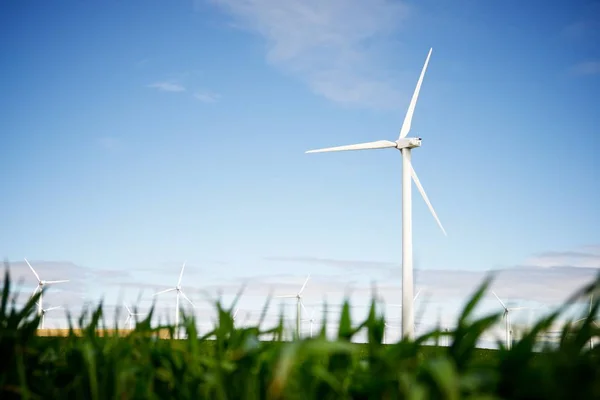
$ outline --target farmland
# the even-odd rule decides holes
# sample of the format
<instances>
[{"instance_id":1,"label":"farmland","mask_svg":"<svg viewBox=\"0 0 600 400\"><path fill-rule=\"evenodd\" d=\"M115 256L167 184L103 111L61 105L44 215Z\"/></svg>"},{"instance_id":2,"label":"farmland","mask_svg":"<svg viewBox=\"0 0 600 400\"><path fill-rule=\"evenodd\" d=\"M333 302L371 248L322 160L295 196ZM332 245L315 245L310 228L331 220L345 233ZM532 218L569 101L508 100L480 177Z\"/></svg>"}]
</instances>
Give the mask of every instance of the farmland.
<instances>
[{"instance_id":1,"label":"farmland","mask_svg":"<svg viewBox=\"0 0 600 400\"><path fill-rule=\"evenodd\" d=\"M540 333L552 326L564 308L541 319L509 349L487 350L476 348L477 339L502 317L498 314L472 318L473 310L487 289L487 282L480 287L465 307L454 329L449 332L432 331L413 340L406 340L387 345L382 344L384 319L376 314L374 302L367 318L362 321L353 321L348 302L342 307L336 338L330 340L322 329L316 337L283 341L283 317L273 326L235 327L231 310L215 303L218 318L214 330L199 337L194 319L185 315L181 325L187 339L174 340L175 326L151 326L152 312L132 330L111 330L104 326L101 305L79 320L89 322L68 330L38 331L40 319L35 310L36 295L23 307L10 306L10 280L7 274L4 283L0 316L0 345L4 359L0 369L0 398L145 399L404 399L571 399L600 399L600 349L588 346L590 339L599 335L594 319L599 305L597 299L584 323L576 326L565 325L559 346L534 351ZM565 307L598 289L599 279L572 296ZM438 340L445 334L450 335L450 346L424 346L425 341ZM360 344L351 341L360 332L367 332L368 343Z\"/></svg>"}]
</instances>

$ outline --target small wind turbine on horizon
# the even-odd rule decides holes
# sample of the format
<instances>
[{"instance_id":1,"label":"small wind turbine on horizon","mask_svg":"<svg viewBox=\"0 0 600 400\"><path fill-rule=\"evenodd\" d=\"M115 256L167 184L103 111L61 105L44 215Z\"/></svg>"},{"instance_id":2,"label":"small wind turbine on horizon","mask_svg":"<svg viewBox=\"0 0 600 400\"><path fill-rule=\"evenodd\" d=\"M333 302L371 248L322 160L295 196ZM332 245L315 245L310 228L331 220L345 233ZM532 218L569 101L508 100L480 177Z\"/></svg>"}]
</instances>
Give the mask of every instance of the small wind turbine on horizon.
<instances>
[{"instance_id":1,"label":"small wind turbine on horizon","mask_svg":"<svg viewBox=\"0 0 600 400\"><path fill-rule=\"evenodd\" d=\"M510 349L512 345L512 330L510 319L510 311L514 311L522 309L526 309L528 307L507 307L497 295L493 290L492 292L499 302L504 310L503 317L505 319L506 329L506 345L507 349Z\"/></svg>"},{"instance_id":2,"label":"small wind turbine on horizon","mask_svg":"<svg viewBox=\"0 0 600 400\"><path fill-rule=\"evenodd\" d=\"M312 339L313 335L313 331L314 315L314 308L311 308L310 317L302 320L303 322L305 321L309 322L309 335ZM304 306L304 305L302 302L301 305L305 312L308 314L308 312Z\"/></svg>"},{"instance_id":3,"label":"small wind turbine on horizon","mask_svg":"<svg viewBox=\"0 0 600 400\"><path fill-rule=\"evenodd\" d=\"M57 280L51 281L41 280L37 273L31 265L26 258L23 258L35 276L38 281L38 284L34 290L31 297L35 296L38 291L41 291L40 296L38 302L36 303L38 306L38 315L42 317L42 325L43 323L43 287L47 285L61 283L69 282L69 280Z\"/></svg>"},{"instance_id":4,"label":"small wind turbine on horizon","mask_svg":"<svg viewBox=\"0 0 600 400\"><path fill-rule=\"evenodd\" d=\"M152 296L155 296L172 291L176 291L176 305L175 320L176 334L176 338L179 338L179 315L180 311L179 306L180 301L179 299L180 295L185 299L195 308L194 303L186 296L181 287L182 278L186 262L184 261L180 274L178 282L176 287L167 289L156 293Z\"/></svg>"},{"instance_id":5,"label":"small wind turbine on horizon","mask_svg":"<svg viewBox=\"0 0 600 400\"><path fill-rule=\"evenodd\" d=\"M402 156L402 305L402 336L409 338L414 336L413 281L413 257L412 234L412 210L411 179L413 180L434 218L444 234L446 233L415 172L411 162L411 150L421 146L421 137L411 138L407 137L411 127L413 115L419 93L432 51L430 48L401 129L399 137L396 141L382 140L372 142L326 148L308 151L305 153L313 153L355 150L368 150L390 148L398 149Z\"/></svg>"},{"instance_id":6,"label":"small wind turbine on horizon","mask_svg":"<svg viewBox=\"0 0 600 400\"><path fill-rule=\"evenodd\" d=\"M285 295L275 296L278 298L296 298L297 300L297 306L296 327L296 331L298 338L300 335L300 331L301 311L301 307L304 307L302 300L302 294L311 276L311 274L309 273L304 283L299 291L296 295Z\"/></svg>"},{"instance_id":7,"label":"small wind turbine on horizon","mask_svg":"<svg viewBox=\"0 0 600 400\"><path fill-rule=\"evenodd\" d=\"M133 322L134 316L139 316L143 314L139 313L133 313L126 303L124 303L124 305L128 313L128 316L125 322L125 324L126 326L128 322L129 324L129 329L132 330L133 328Z\"/></svg>"},{"instance_id":8,"label":"small wind turbine on horizon","mask_svg":"<svg viewBox=\"0 0 600 400\"><path fill-rule=\"evenodd\" d=\"M56 307L51 307L46 309L42 309L41 314L41 329L45 329L45 314L49 311L62 308L62 306L54 306Z\"/></svg>"}]
</instances>

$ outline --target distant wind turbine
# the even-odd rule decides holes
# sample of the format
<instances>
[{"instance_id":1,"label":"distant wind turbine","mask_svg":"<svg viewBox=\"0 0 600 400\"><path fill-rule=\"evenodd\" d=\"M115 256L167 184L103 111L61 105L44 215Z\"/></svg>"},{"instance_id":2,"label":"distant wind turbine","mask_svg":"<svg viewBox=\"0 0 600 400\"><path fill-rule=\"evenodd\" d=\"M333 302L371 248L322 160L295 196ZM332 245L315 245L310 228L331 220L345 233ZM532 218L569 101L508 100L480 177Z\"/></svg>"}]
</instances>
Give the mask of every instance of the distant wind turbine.
<instances>
[{"instance_id":1,"label":"distant wind turbine","mask_svg":"<svg viewBox=\"0 0 600 400\"><path fill-rule=\"evenodd\" d=\"M39 291L41 292L39 299L37 303L38 307L38 315L43 316L43 292L42 290L45 285L69 282L69 280L59 280L51 281L41 280L37 273L31 265L26 258L23 258L35 276L38 281L38 284L32 294L32 298ZM43 317L42 321L43 323Z\"/></svg>"},{"instance_id":2,"label":"distant wind turbine","mask_svg":"<svg viewBox=\"0 0 600 400\"><path fill-rule=\"evenodd\" d=\"M398 149L402 155L402 288L402 336L409 338L414 336L413 281L412 219L411 179L414 181L425 202L445 236L445 231L416 174L411 162L411 150L421 146L421 138L406 138L411 128L413 115L419 93L432 51L430 48L402 126L399 137L396 141L382 140L372 142L326 148L308 151L305 153L311 153L392 148Z\"/></svg>"},{"instance_id":3,"label":"distant wind turbine","mask_svg":"<svg viewBox=\"0 0 600 400\"><path fill-rule=\"evenodd\" d=\"M310 325L309 326L309 335L312 339L313 335L313 331L314 315L314 308L312 308L310 313L310 317L308 318L303 319L302 321L308 321ZM308 312L305 307L303 303L301 303L301 305L304 311L308 314Z\"/></svg>"},{"instance_id":4,"label":"distant wind turbine","mask_svg":"<svg viewBox=\"0 0 600 400\"><path fill-rule=\"evenodd\" d=\"M128 313L128 316L125 322L125 324L129 323L129 329L132 330L133 328L133 322L134 316L139 316L143 314L139 313L133 313L131 309L129 308L127 304L124 303L124 305Z\"/></svg>"},{"instance_id":5,"label":"distant wind turbine","mask_svg":"<svg viewBox=\"0 0 600 400\"><path fill-rule=\"evenodd\" d=\"M44 329L45 325L45 314L49 311L62 308L61 306L54 306L56 307L51 307L46 309L42 309L41 316L41 329Z\"/></svg>"},{"instance_id":6,"label":"distant wind turbine","mask_svg":"<svg viewBox=\"0 0 600 400\"><path fill-rule=\"evenodd\" d=\"M173 291L176 291L176 305L175 320L176 334L176 338L179 338L179 312L180 314L179 304L180 300L179 299L180 295L190 303L194 308L195 306L187 296L186 296L181 287L182 278L186 262L184 261L180 274L178 282L176 287L168 289L158 292L153 295L154 296Z\"/></svg>"},{"instance_id":7,"label":"distant wind turbine","mask_svg":"<svg viewBox=\"0 0 600 400\"><path fill-rule=\"evenodd\" d=\"M503 316L505 320L506 328L506 346L509 350L512 345L512 335L510 317L510 311L514 311L522 309L526 309L528 307L507 307L497 295L493 290L492 292L499 302L504 310Z\"/></svg>"},{"instance_id":8,"label":"distant wind turbine","mask_svg":"<svg viewBox=\"0 0 600 400\"><path fill-rule=\"evenodd\" d=\"M310 278L311 274L309 273L304 283L299 291L296 295L287 295L275 296L278 298L296 298L297 300L297 308L296 325L296 329L297 335L299 338L300 334L301 309L304 306L302 300L302 294Z\"/></svg>"}]
</instances>

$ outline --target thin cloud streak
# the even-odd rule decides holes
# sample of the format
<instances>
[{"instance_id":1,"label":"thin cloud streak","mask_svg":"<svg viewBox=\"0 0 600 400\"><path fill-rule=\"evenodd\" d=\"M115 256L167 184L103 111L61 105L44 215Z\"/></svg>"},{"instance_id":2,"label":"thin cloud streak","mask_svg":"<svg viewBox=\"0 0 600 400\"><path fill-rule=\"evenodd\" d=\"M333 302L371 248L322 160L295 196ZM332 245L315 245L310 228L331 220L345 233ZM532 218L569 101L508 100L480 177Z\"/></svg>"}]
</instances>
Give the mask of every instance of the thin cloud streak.
<instances>
[{"instance_id":1,"label":"thin cloud streak","mask_svg":"<svg viewBox=\"0 0 600 400\"><path fill-rule=\"evenodd\" d=\"M600 74L600 61L585 61L587 62L582 62L573 66L571 69L572 72L577 75L593 75Z\"/></svg>"},{"instance_id":2,"label":"thin cloud streak","mask_svg":"<svg viewBox=\"0 0 600 400\"><path fill-rule=\"evenodd\" d=\"M408 14L408 8L402 1L374 0L368 2L360 0L209 0L231 15L239 28L257 33L265 39L268 47L266 57L268 62L285 72L296 76L307 84L315 93L335 102L347 105L375 108L389 108L399 102L399 95L386 75L385 67L377 62L378 55L375 49L378 45L384 45L392 33L396 31Z\"/></svg>"},{"instance_id":3,"label":"thin cloud streak","mask_svg":"<svg viewBox=\"0 0 600 400\"><path fill-rule=\"evenodd\" d=\"M218 101L221 97L220 95L216 93L206 92L197 92L194 94L194 98L204 103L214 103Z\"/></svg>"},{"instance_id":4,"label":"thin cloud streak","mask_svg":"<svg viewBox=\"0 0 600 400\"><path fill-rule=\"evenodd\" d=\"M182 92L186 90L183 86L177 83L173 82L169 82L165 81L166 82L157 82L147 85L147 87L156 89L160 91L171 92Z\"/></svg>"}]
</instances>

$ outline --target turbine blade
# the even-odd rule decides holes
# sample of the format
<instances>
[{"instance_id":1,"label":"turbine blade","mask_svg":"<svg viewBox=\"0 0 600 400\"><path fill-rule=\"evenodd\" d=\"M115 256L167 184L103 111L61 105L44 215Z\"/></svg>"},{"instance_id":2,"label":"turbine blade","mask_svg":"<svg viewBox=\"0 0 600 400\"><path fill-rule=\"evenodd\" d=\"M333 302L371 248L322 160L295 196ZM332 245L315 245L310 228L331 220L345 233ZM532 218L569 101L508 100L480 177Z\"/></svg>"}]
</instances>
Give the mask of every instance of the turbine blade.
<instances>
[{"instance_id":1,"label":"turbine blade","mask_svg":"<svg viewBox=\"0 0 600 400\"><path fill-rule=\"evenodd\" d=\"M45 284L53 284L69 282L69 280L58 280L54 281L46 281Z\"/></svg>"},{"instance_id":2,"label":"turbine blade","mask_svg":"<svg viewBox=\"0 0 600 400\"><path fill-rule=\"evenodd\" d=\"M498 300L502 306L505 310L506 312L508 309L504 303L502 301L493 290L492 292L494 295Z\"/></svg>"},{"instance_id":3,"label":"turbine blade","mask_svg":"<svg viewBox=\"0 0 600 400\"><path fill-rule=\"evenodd\" d=\"M396 143L391 141L385 140L380 140L378 141L348 145L339 146L306 151L306 154L310 153L333 152L339 151L362 150L375 149L392 148L396 148Z\"/></svg>"},{"instance_id":4,"label":"turbine blade","mask_svg":"<svg viewBox=\"0 0 600 400\"><path fill-rule=\"evenodd\" d=\"M46 312L49 311L57 309L62 308L61 306L54 306L56 307L52 307L45 310Z\"/></svg>"},{"instance_id":5,"label":"turbine blade","mask_svg":"<svg viewBox=\"0 0 600 400\"><path fill-rule=\"evenodd\" d=\"M182 279L183 274L185 266L187 261L184 261L180 274L177 286L180 286Z\"/></svg>"},{"instance_id":6,"label":"turbine blade","mask_svg":"<svg viewBox=\"0 0 600 400\"><path fill-rule=\"evenodd\" d=\"M421 291L421 290L420 288L415 296L414 295L413 302L416 301L416 300L419 295Z\"/></svg>"},{"instance_id":7,"label":"turbine blade","mask_svg":"<svg viewBox=\"0 0 600 400\"><path fill-rule=\"evenodd\" d=\"M239 311L239 307L237 308L236 309L232 317L232 319L234 319L235 321L236 315L237 315Z\"/></svg>"},{"instance_id":8,"label":"turbine blade","mask_svg":"<svg viewBox=\"0 0 600 400\"><path fill-rule=\"evenodd\" d=\"M188 298L182 290L180 290L180 293L184 298L185 299L195 308L195 306L193 302Z\"/></svg>"},{"instance_id":9,"label":"turbine blade","mask_svg":"<svg viewBox=\"0 0 600 400\"><path fill-rule=\"evenodd\" d=\"M156 293L152 296L157 296L157 295L172 291L176 290L176 288L169 288L171 289L167 289Z\"/></svg>"},{"instance_id":10,"label":"turbine blade","mask_svg":"<svg viewBox=\"0 0 600 400\"><path fill-rule=\"evenodd\" d=\"M447 234L436 213L423 188L415 171L409 159L407 164L410 166L411 172L412 177L418 189L429 209L437 223L440 228L446 237Z\"/></svg>"},{"instance_id":11,"label":"turbine blade","mask_svg":"<svg viewBox=\"0 0 600 400\"><path fill-rule=\"evenodd\" d=\"M130 309L126 303L124 303L124 305L129 314L133 314L132 313Z\"/></svg>"},{"instance_id":12,"label":"turbine blade","mask_svg":"<svg viewBox=\"0 0 600 400\"><path fill-rule=\"evenodd\" d=\"M298 293L299 296L304 290L306 286L308 281L309 281L311 274L309 273L303 285Z\"/></svg>"},{"instance_id":13,"label":"turbine blade","mask_svg":"<svg viewBox=\"0 0 600 400\"><path fill-rule=\"evenodd\" d=\"M301 299L300 301L300 304L302 308L303 311L307 313L305 314L308 314L308 312L303 303Z\"/></svg>"},{"instance_id":14,"label":"turbine blade","mask_svg":"<svg viewBox=\"0 0 600 400\"><path fill-rule=\"evenodd\" d=\"M24 258L25 261L36 277L39 283L40 279L39 276L33 268L26 258Z\"/></svg>"},{"instance_id":15,"label":"turbine blade","mask_svg":"<svg viewBox=\"0 0 600 400\"><path fill-rule=\"evenodd\" d=\"M295 298L298 296L294 295L282 295L278 296L273 296L276 298Z\"/></svg>"},{"instance_id":16,"label":"turbine blade","mask_svg":"<svg viewBox=\"0 0 600 400\"><path fill-rule=\"evenodd\" d=\"M406 115L400 132L399 139L406 137L409 132L411 128L412 119L419 93L428 63L432 52L432 48L430 48L429 52L419 78L416 88L414 92Z\"/></svg>"}]
</instances>

